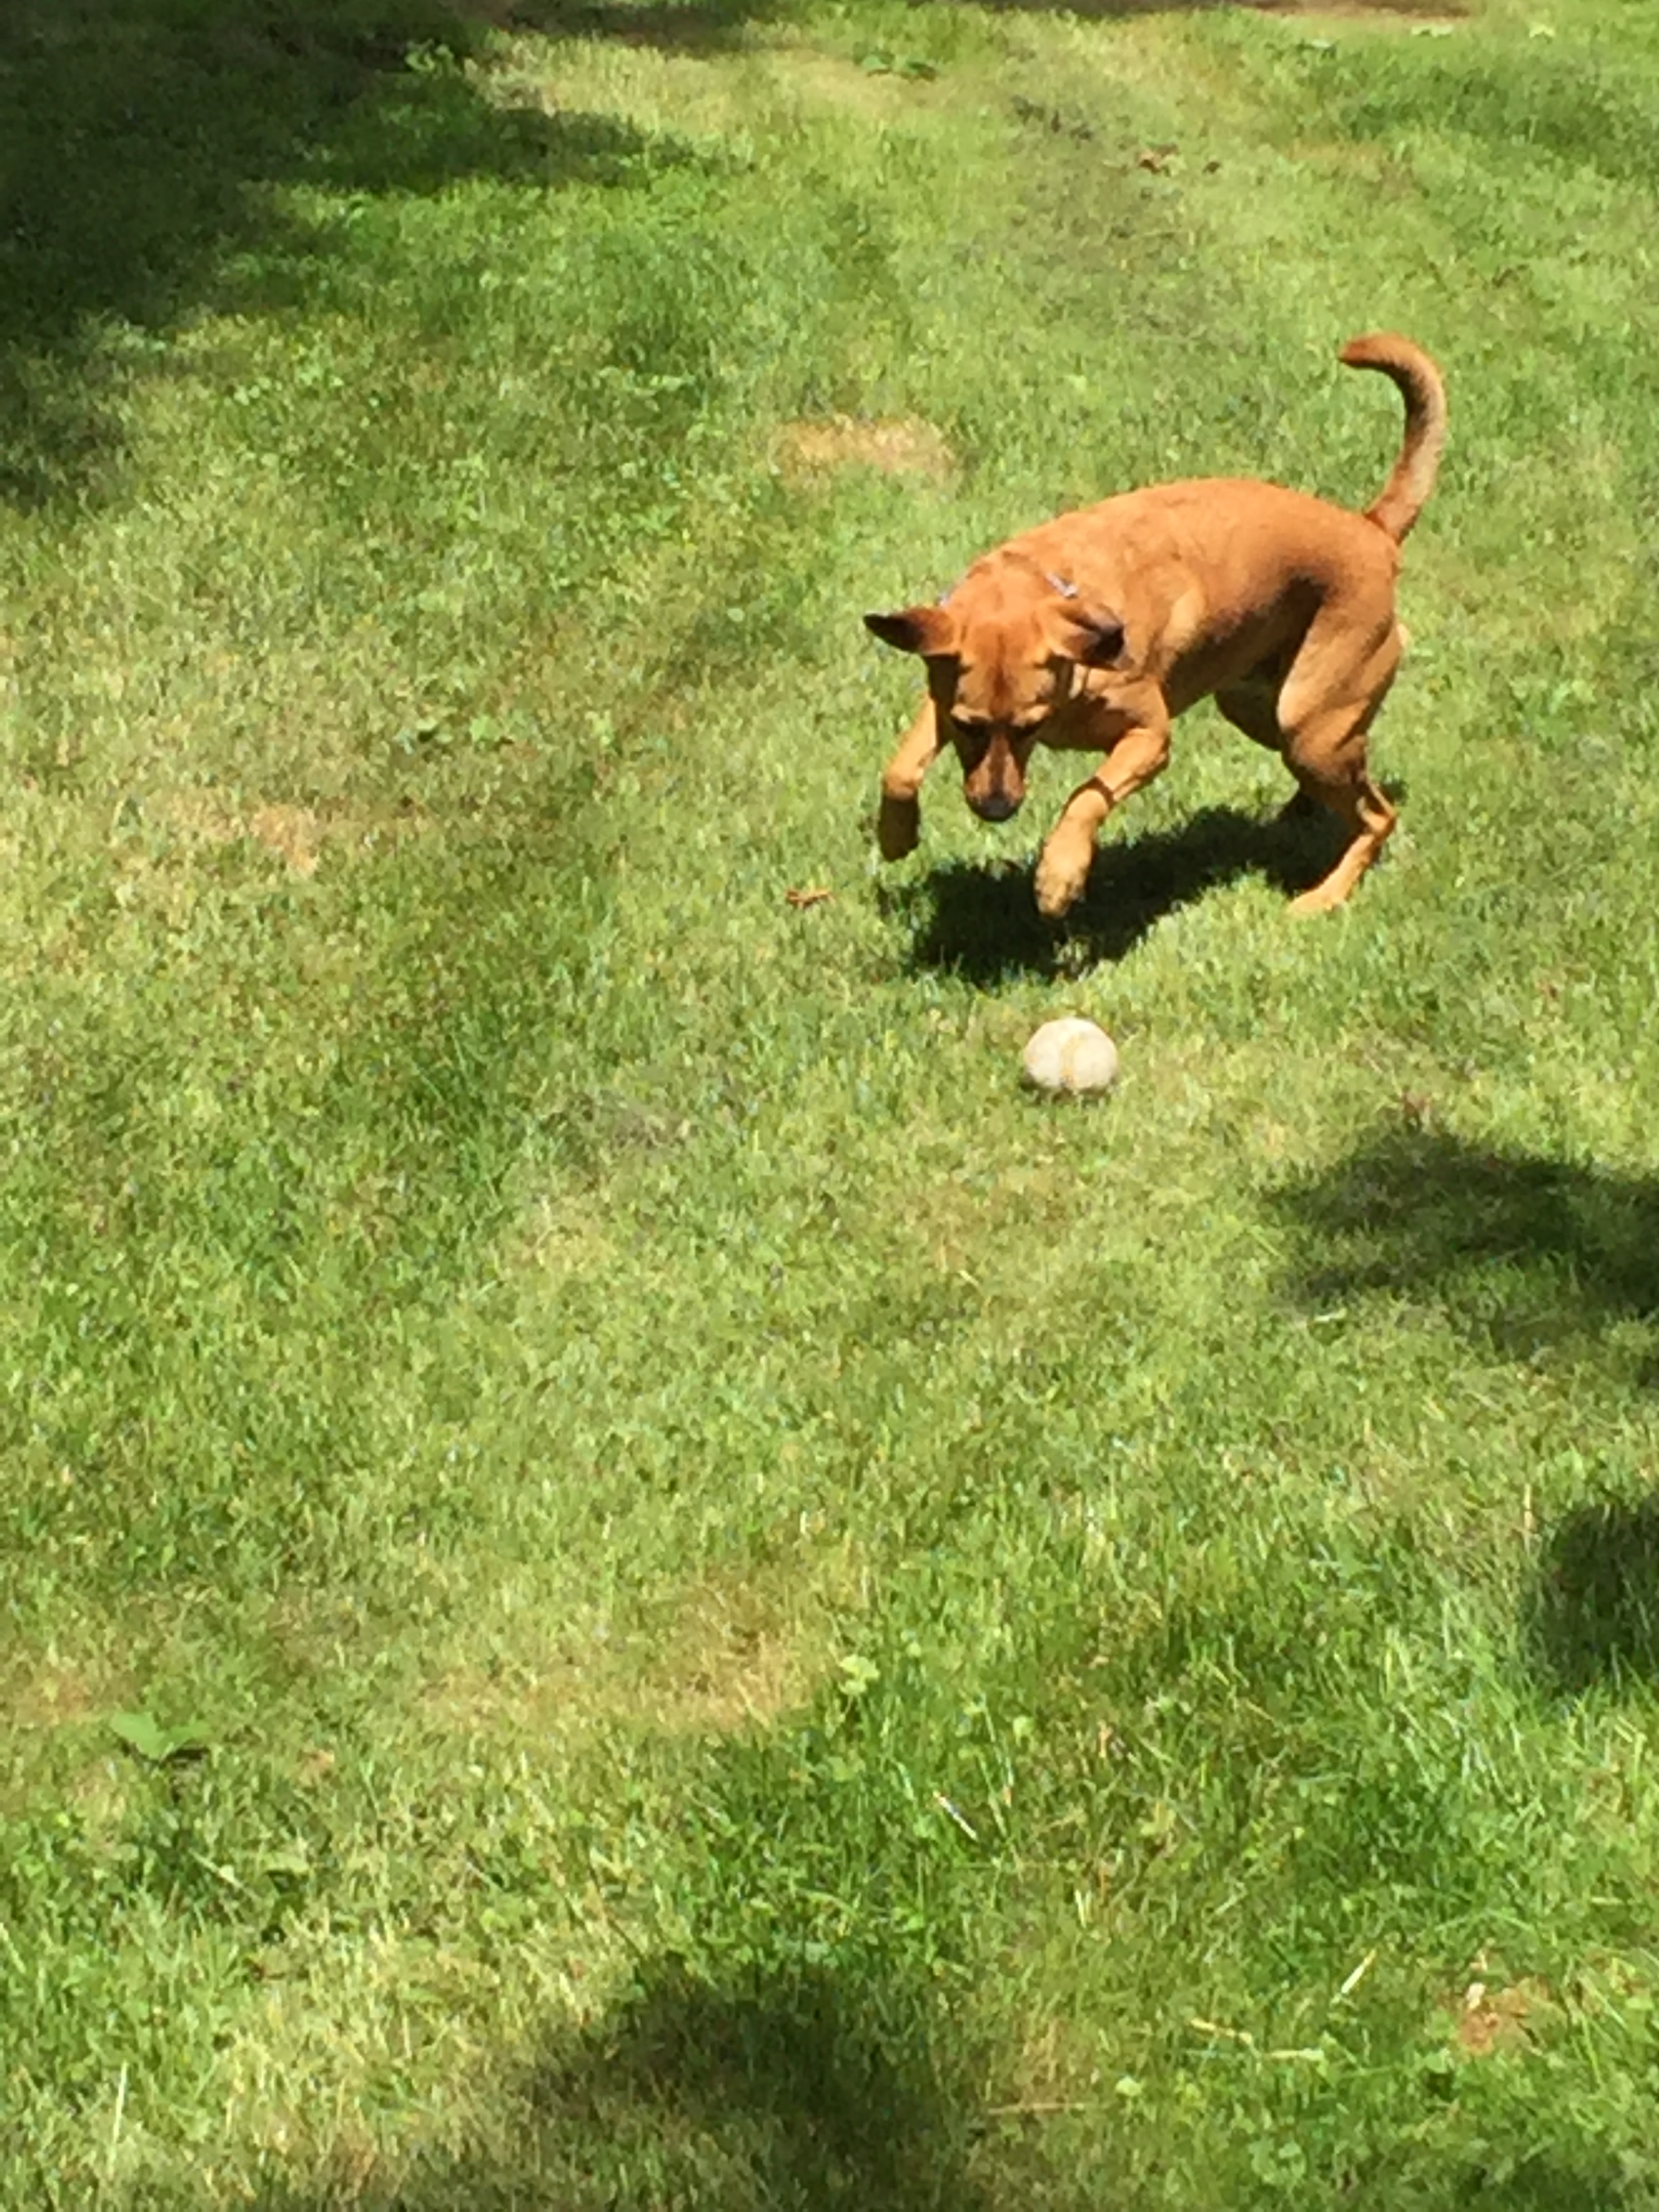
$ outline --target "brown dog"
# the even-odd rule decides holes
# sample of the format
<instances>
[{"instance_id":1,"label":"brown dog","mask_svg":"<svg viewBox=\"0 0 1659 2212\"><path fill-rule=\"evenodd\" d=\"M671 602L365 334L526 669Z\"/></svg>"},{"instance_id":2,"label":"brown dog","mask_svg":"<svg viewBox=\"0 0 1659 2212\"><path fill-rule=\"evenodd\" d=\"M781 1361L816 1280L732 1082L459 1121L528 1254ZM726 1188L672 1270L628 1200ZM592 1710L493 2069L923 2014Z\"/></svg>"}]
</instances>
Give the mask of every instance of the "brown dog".
<instances>
[{"instance_id":1,"label":"brown dog","mask_svg":"<svg viewBox=\"0 0 1659 2212\"><path fill-rule=\"evenodd\" d=\"M1193 480L1131 492L1043 524L981 557L939 604L864 619L878 639L927 659L929 695L884 774L878 837L885 859L902 858L919 842L919 785L947 743L957 750L969 806L989 822L1010 818L1024 799L1026 767L1035 745L1103 753L1100 766L1072 793L1037 862L1036 898L1044 915L1061 916L1085 890L1099 828L1111 811L1166 765L1171 719L1206 695L1247 735L1279 751L1301 791L1344 824L1350 841L1330 873L1293 902L1292 911L1324 911L1344 902L1393 830L1395 812L1366 774L1366 734L1396 672L1404 641L1394 612L1399 547L1431 493L1444 440L1446 410L1441 375L1422 349L1398 335L1354 338L1340 359L1387 374L1401 391L1407 415L1403 447L1382 494L1363 516L1290 489L1251 480Z\"/></svg>"}]
</instances>

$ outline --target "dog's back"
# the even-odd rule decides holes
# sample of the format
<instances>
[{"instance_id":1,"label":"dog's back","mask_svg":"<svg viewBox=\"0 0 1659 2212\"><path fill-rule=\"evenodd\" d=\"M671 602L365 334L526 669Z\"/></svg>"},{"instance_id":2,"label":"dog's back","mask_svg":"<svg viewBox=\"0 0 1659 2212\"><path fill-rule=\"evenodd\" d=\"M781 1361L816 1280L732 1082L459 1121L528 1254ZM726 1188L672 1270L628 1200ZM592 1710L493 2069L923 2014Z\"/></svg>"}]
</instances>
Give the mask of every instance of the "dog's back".
<instances>
[{"instance_id":1,"label":"dog's back","mask_svg":"<svg viewBox=\"0 0 1659 2212\"><path fill-rule=\"evenodd\" d=\"M1399 560L1395 542L1363 516L1291 489L1248 479L1191 479L1127 492L1036 526L973 566L951 597L964 622L1018 594L1018 580L1058 580L1075 590L1084 602L1115 610L1135 663L1166 686L1173 712L1301 641L1319 607L1336 599L1355 607L1373 602L1380 622L1388 620Z\"/></svg>"}]
</instances>

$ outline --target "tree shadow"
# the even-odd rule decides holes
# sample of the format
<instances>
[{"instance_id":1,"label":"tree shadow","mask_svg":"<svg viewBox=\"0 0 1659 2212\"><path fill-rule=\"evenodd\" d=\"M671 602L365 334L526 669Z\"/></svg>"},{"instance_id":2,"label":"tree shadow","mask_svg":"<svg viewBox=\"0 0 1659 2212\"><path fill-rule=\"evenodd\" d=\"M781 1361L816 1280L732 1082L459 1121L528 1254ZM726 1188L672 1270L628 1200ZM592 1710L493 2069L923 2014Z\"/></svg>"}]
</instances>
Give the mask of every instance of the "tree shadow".
<instances>
[{"instance_id":1,"label":"tree shadow","mask_svg":"<svg viewBox=\"0 0 1659 2212\"><path fill-rule=\"evenodd\" d=\"M1291 1279L1295 1296L1315 1310L1373 1299L1440 1314L1484 1351L1522 1363L1594 1361L1648 1389L1659 1383L1659 1176L1632 1175L1500 1147L1480 1146L1418 1124L1425 1102L1406 1102L1413 1124L1382 1133L1325 1174L1275 1192L1273 1203L1292 1221L1306 1256ZM1547 1538L1522 1613L1523 1646L1534 1674L1555 1695L1577 1695L1599 1683L1659 1682L1659 1497L1595 1498L1573 1508Z\"/></svg>"},{"instance_id":2,"label":"tree shadow","mask_svg":"<svg viewBox=\"0 0 1659 2212\"><path fill-rule=\"evenodd\" d=\"M1294 1222L1309 1258L1292 1282L1297 1297L1319 1309L1367 1296L1438 1308L1467 1334L1506 1357L1532 1361L1553 1352L1606 1354L1608 1334L1624 1326L1636 1332L1639 1380L1659 1381L1651 1339L1659 1317L1659 1177L1638 1176L1498 1147L1480 1146L1418 1123L1427 1107L1410 1101L1408 1125L1386 1132L1314 1180L1279 1189L1272 1202Z\"/></svg>"},{"instance_id":3,"label":"tree shadow","mask_svg":"<svg viewBox=\"0 0 1659 2212\"><path fill-rule=\"evenodd\" d=\"M335 2205L404 2212L652 2212L664 2204L743 2212L988 2212L988 2200L968 2171L974 2133L964 2101L951 2093L917 2045L917 2010L879 1982L857 1994L826 1968L754 1980L747 1988L717 1988L671 1959L644 1968L632 1993L598 2023L548 2046L520 2082L507 2120L488 2148L420 2159L393 2182L365 2187L359 2169L337 2190L325 2182L300 2194L283 2187L261 2199L270 2212L325 2212Z\"/></svg>"},{"instance_id":4,"label":"tree shadow","mask_svg":"<svg viewBox=\"0 0 1659 2212\"><path fill-rule=\"evenodd\" d=\"M123 378L155 367L156 340L227 293L227 266L276 268L317 254L319 246L276 188L302 183L343 191L433 193L467 176L490 175L538 187L640 180L684 150L601 116L497 106L463 66L481 34L436 0L233 0L206 11L167 0L13 0L0 14L0 497L27 507L95 491L121 449L112 401Z\"/></svg>"},{"instance_id":5,"label":"tree shadow","mask_svg":"<svg viewBox=\"0 0 1659 2212\"><path fill-rule=\"evenodd\" d=\"M1340 833L1321 820L1255 818L1231 807L1206 808L1174 830L1155 830L1100 848L1085 897L1058 926L1045 921L1036 910L1030 867L1012 862L984 865L955 861L931 871L921 884L883 894L891 910L912 916L915 933L908 961L912 969L943 970L988 985L1022 974L1048 975L1123 959L1168 915L1217 889L1252 873L1264 878L1289 897L1317 880L1334 859Z\"/></svg>"},{"instance_id":6,"label":"tree shadow","mask_svg":"<svg viewBox=\"0 0 1659 2212\"><path fill-rule=\"evenodd\" d=\"M1630 1500L1606 1498L1581 1504L1564 1519L1548 1540L1537 1570L1527 1625L1528 1643L1538 1672L1554 1691L1575 1696L1601 1682L1616 1688L1632 1681L1659 1682L1659 1496Z\"/></svg>"}]
</instances>

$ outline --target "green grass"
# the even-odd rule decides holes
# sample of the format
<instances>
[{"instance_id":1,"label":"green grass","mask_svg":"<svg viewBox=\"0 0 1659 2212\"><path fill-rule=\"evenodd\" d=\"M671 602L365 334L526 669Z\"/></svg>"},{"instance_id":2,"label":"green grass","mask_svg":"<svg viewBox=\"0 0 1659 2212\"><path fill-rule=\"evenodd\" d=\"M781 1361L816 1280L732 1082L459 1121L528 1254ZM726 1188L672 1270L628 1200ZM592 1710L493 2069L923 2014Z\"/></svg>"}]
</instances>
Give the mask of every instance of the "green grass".
<instances>
[{"instance_id":1,"label":"green grass","mask_svg":"<svg viewBox=\"0 0 1659 2212\"><path fill-rule=\"evenodd\" d=\"M52 2206L916 2211L916 2208L1639 2208L1659 2204L1659 1212L1658 850L1659 28L1644 0L1483 0L1459 21L1190 9L534 3L499 30L415 5L26 0L0 26L0 735L4 749L0 1559L0 2202ZM1029 860L1066 781L1055 763L1012 830L977 826L941 775L916 859L883 872L869 851L874 781L913 684L857 617L943 586L977 550L1066 503L1172 473L1249 471L1361 501L1397 445L1395 400L1334 363L1347 334L1396 325L1447 369L1454 440L1403 588L1413 649L1376 743L1403 830L1343 915L1289 923L1278 765L1199 710L1165 778L1112 825L1085 908L1055 937L1032 914ZM1126 1076L1103 1108L1045 1109L1015 1081L1029 1028L1077 1010L1113 1030ZM902 424L879 467L854 425Z\"/></svg>"}]
</instances>

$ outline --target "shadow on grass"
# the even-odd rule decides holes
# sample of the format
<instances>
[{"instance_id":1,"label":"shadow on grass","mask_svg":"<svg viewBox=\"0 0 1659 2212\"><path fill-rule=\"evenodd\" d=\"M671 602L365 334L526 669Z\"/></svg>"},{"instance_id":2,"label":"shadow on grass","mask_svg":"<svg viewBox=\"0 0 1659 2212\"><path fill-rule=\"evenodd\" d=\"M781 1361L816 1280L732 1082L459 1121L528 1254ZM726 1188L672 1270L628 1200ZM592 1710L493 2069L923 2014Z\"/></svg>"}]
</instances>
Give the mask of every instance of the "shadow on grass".
<instances>
[{"instance_id":1,"label":"shadow on grass","mask_svg":"<svg viewBox=\"0 0 1659 2212\"><path fill-rule=\"evenodd\" d=\"M219 294L231 258L246 272L317 248L275 188L307 183L343 191L433 193L466 176L489 175L537 187L636 180L673 150L606 117L496 107L460 65L480 34L435 0L228 0L209 10L167 0L14 0L0 12L0 496L28 507L92 489L120 447L109 403L123 373L154 362L144 346Z\"/></svg>"},{"instance_id":2,"label":"shadow on grass","mask_svg":"<svg viewBox=\"0 0 1659 2212\"><path fill-rule=\"evenodd\" d=\"M1659 1177L1635 1176L1523 1152L1478 1146L1429 1128L1407 1127L1385 1133L1315 1180L1279 1190L1273 1202L1297 1224L1308 1260L1293 1285L1298 1297L1320 1309L1369 1294L1439 1310L1466 1332L1507 1357L1531 1359L1553 1348L1592 1349L1620 1323L1650 1331L1659 1320ZM1650 1346L1640 1370L1644 1382L1659 1381Z\"/></svg>"},{"instance_id":3,"label":"shadow on grass","mask_svg":"<svg viewBox=\"0 0 1659 2212\"><path fill-rule=\"evenodd\" d=\"M716 1989L671 1960L649 1966L634 1994L586 2032L548 2048L521 2082L501 2142L489 2150L419 2160L393 2185L269 2196L270 2212L318 2212L344 2204L394 2212L634 2212L669 2204L733 2212L987 2212L987 2200L966 2171L971 2134L960 2106L915 2051L905 2007L880 2020L881 1989L855 1997L829 1972L811 1971L740 1990Z\"/></svg>"},{"instance_id":4,"label":"shadow on grass","mask_svg":"<svg viewBox=\"0 0 1659 2212\"><path fill-rule=\"evenodd\" d=\"M748 24L787 19L787 0L502 0L489 10L493 19L513 26L594 38L615 38L629 43L692 53L709 52L739 42ZM1201 12L1237 3L1237 0L981 0L993 12L1062 14L1089 19L1116 19L1156 13ZM1389 19L1446 18L1468 13L1462 0L1327 0L1326 12ZM1291 15L1321 12L1318 0L1243 0L1258 12Z\"/></svg>"},{"instance_id":5,"label":"shadow on grass","mask_svg":"<svg viewBox=\"0 0 1659 2212\"><path fill-rule=\"evenodd\" d=\"M1241 6L1250 12L1282 16L1337 15L1364 20L1447 20L1468 15L1466 0L987 0L994 11L1011 13L1065 13L1085 19L1116 19L1161 13L1200 13L1227 6Z\"/></svg>"},{"instance_id":6,"label":"shadow on grass","mask_svg":"<svg viewBox=\"0 0 1659 2212\"><path fill-rule=\"evenodd\" d=\"M1565 1517L1546 1545L1534 1586L1529 1639L1538 1672L1553 1690L1572 1696L1603 1682L1614 1687L1633 1680L1659 1682L1659 1496L1628 1500L1602 1499L1581 1505Z\"/></svg>"},{"instance_id":7,"label":"shadow on grass","mask_svg":"<svg viewBox=\"0 0 1659 2212\"><path fill-rule=\"evenodd\" d=\"M787 15L787 0L503 0L503 5L490 10L496 19L514 28L539 30L557 35L617 40L623 43L690 55L707 54L738 45L750 23L775 21Z\"/></svg>"},{"instance_id":8,"label":"shadow on grass","mask_svg":"<svg viewBox=\"0 0 1659 2212\"><path fill-rule=\"evenodd\" d=\"M1085 898L1059 926L1044 921L1036 909L1029 865L951 863L931 872L921 885L885 894L890 905L902 915L922 905L908 961L915 968L946 970L988 984L1022 973L1051 974L1085 962L1117 962L1132 951L1161 920L1216 889L1252 874L1264 877L1288 897L1316 880L1334 858L1338 834L1316 820L1257 819L1232 808L1211 808L1170 830L1155 830L1101 847Z\"/></svg>"},{"instance_id":9,"label":"shadow on grass","mask_svg":"<svg viewBox=\"0 0 1659 2212\"><path fill-rule=\"evenodd\" d=\"M1641 2179L1626 2181L1610 2160L1591 2156L1577 2164L1553 2156L1530 2158L1517 2169L1493 2175L1475 2165L1462 2178L1462 2191L1455 2202L1481 2208L1481 2212L1638 2212L1653 2200Z\"/></svg>"}]
</instances>

